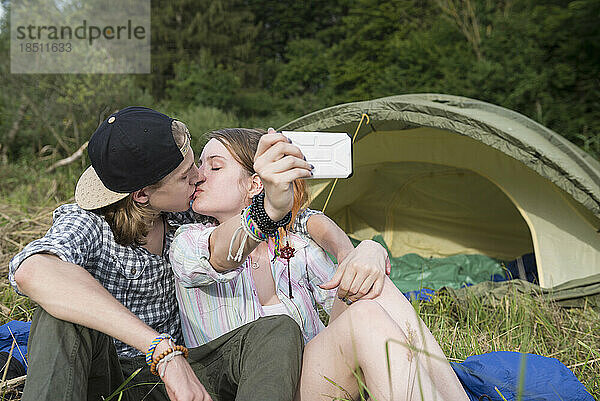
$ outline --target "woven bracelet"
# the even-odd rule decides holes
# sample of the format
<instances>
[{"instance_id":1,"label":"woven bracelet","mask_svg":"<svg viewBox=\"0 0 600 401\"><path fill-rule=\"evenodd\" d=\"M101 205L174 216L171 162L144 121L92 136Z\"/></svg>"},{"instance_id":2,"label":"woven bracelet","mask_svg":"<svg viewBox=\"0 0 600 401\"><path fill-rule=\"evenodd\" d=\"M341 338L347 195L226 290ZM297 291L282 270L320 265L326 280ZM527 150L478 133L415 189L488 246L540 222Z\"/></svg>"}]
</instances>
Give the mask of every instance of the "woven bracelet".
<instances>
[{"instance_id":1,"label":"woven bracelet","mask_svg":"<svg viewBox=\"0 0 600 401\"><path fill-rule=\"evenodd\" d=\"M241 224L245 232L256 242L260 242L268 240L268 236L263 233L258 227L250 215L250 206L249 206L242 210L241 215Z\"/></svg>"},{"instance_id":2,"label":"woven bracelet","mask_svg":"<svg viewBox=\"0 0 600 401\"><path fill-rule=\"evenodd\" d=\"M180 355L184 355L182 351L173 351L173 352L169 354L158 362L156 363L155 370L156 371L158 376L162 379L166 370L166 367L167 363L174 359L175 357Z\"/></svg>"},{"instance_id":3,"label":"woven bracelet","mask_svg":"<svg viewBox=\"0 0 600 401\"><path fill-rule=\"evenodd\" d=\"M152 356L154 352L155 349L160 342L166 339L170 339L173 343L174 341L171 335L167 333L162 333L157 337L153 340L145 355L146 363L151 366L152 360Z\"/></svg>"}]
</instances>

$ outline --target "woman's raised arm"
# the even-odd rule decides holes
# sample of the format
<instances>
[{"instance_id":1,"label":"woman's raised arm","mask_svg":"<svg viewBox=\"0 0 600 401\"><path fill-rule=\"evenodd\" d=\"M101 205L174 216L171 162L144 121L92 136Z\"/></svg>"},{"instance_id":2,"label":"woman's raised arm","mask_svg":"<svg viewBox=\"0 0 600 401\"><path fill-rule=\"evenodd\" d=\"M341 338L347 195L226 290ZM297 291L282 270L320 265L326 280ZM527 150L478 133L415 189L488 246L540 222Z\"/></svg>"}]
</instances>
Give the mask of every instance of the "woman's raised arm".
<instances>
[{"instance_id":1,"label":"woman's raised arm","mask_svg":"<svg viewBox=\"0 0 600 401\"><path fill-rule=\"evenodd\" d=\"M312 166L306 162L299 148L291 144L287 138L270 128L267 134L263 135L260 139L254 160L254 169L261 179L265 192L264 209L271 220L278 221L287 215L292 209L294 195L292 182L296 179L310 177L312 173ZM209 241L210 257L209 261L215 270L222 272L237 268L256 247L258 243L254 241L246 241L243 250L241 260L234 260L228 257L230 249L238 249L242 244L243 236L237 236L232 242L232 238L240 226L240 216L236 215L218 226L212 233Z\"/></svg>"}]
</instances>

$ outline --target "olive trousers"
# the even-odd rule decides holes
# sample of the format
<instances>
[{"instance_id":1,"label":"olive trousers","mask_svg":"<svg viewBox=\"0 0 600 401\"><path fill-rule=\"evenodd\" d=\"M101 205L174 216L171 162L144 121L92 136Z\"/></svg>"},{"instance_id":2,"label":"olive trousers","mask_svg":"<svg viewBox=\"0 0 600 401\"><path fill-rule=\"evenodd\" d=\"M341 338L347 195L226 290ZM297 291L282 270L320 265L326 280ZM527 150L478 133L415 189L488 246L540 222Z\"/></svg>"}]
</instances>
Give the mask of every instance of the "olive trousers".
<instances>
[{"instance_id":1,"label":"olive trousers","mask_svg":"<svg viewBox=\"0 0 600 401\"><path fill-rule=\"evenodd\" d=\"M125 386L121 401L169 401L164 385L157 376L152 375L142 355L132 358L118 358L112 338L98 331L57 319L38 306L33 318L28 346L28 371L22 401L61 401L80 400L99 401L108 397L135 371L141 367L141 371ZM188 362L214 401L236 400L241 401L289 401L293 399L300 376L303 341L299 327L290 317L281 315L262 318L238 328L202 346L190 349ZM112 399L118 401L120 393Z\"/></svg>"}]
</instances>

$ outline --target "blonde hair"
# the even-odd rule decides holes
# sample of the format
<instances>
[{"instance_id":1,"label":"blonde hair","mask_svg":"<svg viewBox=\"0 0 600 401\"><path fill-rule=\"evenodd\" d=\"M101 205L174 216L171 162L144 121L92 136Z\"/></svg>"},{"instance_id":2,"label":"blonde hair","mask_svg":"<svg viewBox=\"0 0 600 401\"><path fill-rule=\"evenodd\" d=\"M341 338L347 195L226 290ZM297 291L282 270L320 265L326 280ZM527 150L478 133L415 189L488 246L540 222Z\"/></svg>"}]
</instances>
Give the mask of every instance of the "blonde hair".
<instances>
[{"instance_id":1,"label":"blonde hair","mask_svg":"<svg viewBox=\"0 0 600 401\"><path fill-rule=\"evenodd\" d=\"M117 243L124 246L147 244L145 239L153 225L156 218L160 213L150 209L147 204L142 204L134 200L131 193L126 198L98 210L99 214L103 215L112 230L116 244ZM172 123L172 132L174 140L178 147L182 148L186 143L189 133L188 129L184 123L174 120ZM148 188L157 188L161 186L169 175L158 182L147 187Z\"/></svg>"},{"instance_id":2,"label":"blonde hair","mask_svg":"<svg viewBox=\"0 0 600 401\"><path fill-rule=\"evenodd\" d=\"M256 173L253 167L255 154L257 150L259 140L262 135L266 134L266 131L259 129L235 128L225 128L227 129L216 130L206 134L208 140L215 139L222 143L232 155L243 167L246 172L251 175ZM305 180L298 179L293 182L294 196L294 201L292 209L292 218L290 223L287 228L288 230L292 227L298 213L307 206L308 198L308 194Z\"/></svg>"}]
</instances>

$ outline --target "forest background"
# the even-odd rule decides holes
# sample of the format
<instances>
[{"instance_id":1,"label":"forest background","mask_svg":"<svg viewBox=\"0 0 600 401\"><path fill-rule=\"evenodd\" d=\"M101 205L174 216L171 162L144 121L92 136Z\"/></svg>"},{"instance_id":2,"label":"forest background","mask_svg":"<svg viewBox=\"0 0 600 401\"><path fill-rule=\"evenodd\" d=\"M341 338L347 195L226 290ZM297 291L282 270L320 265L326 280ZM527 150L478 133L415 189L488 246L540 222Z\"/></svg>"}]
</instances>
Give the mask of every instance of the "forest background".
<instances>
[{"instance_id":1,"label":"forest background","mask_svg":"<svg viewBox=\"0 0 600 401\"><path fill-rule=\"evenodd\" d=\"M519 112L556 131L598 159L600 152L600 0L312 0L156 0L151 2L152 73L142 75L10 74L9 1L2 0L3 14L0 21L0 127L0 199L19 204L44 201L32 183L55 178L54 201L72 196L73 183L88 161L85 155L76 163L43 173L57 161L74 154L88 139L103 118L126 105L147 105L183 120L191 127L196 147L201 145L201 132L226 126L274 127L312 111L336 104L399 94L433 92L465 96L487 101Z\"/></svg>"}]
</instances>

